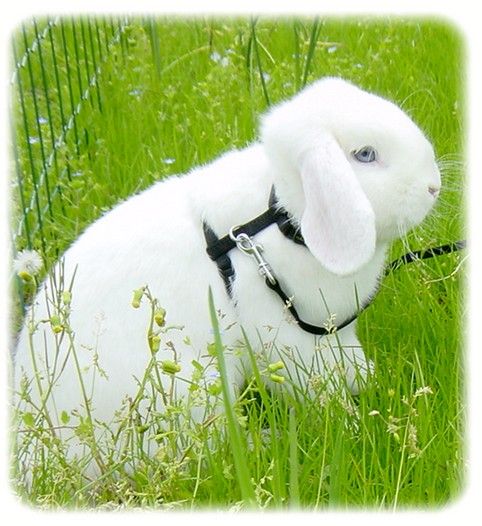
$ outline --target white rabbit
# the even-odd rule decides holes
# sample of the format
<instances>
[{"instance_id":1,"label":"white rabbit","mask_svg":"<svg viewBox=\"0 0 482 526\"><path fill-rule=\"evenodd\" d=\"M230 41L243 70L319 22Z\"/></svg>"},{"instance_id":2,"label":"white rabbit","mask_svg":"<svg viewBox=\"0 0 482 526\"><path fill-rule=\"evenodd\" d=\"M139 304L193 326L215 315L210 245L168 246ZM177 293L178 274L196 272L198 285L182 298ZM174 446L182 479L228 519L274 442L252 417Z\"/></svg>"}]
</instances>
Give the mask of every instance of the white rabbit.
<instances>
[{"instance_id":1,"label":"white rabbit","mask_svg":"<svg viewBox=\"0 0 482 526\"><path fill-rule=\"evenodd\" d=\"M72 290L71 325L75 334L75 348L94 417L109 422L125 395L132 396L151 356L146 341L148 310L131 308L132 291L147 284L166 312L167 323L184 326L184 330L170 332L168 338L175 344L183 376L190 377L192 359L199 359L213 339L207 300L211 286L216 307L223 315L220 323L224 345L237 347L243 326L253 346L276 340L277 345L265 347L271 361L292 354L294 362L286 364L293 383L304 384L310 374L325 375L340 361L348 383L355 392L358 388L357 374L369 367L355 333L355 321L332 336L317 337L302 330L290 317L278 296L264 284L254 261L235 248L229 253L235 273L230 299L214 262L207 256L203 221L221 238L234 226L248 222L266 209L273 184L278 201L300 228L306 247L287 239L274 224L254 236L263 247L263 254L304 320L322 326L333 314L335 325L349 318L375 292L383 271L388 243L419 223L432 208L441 184L432 146L412 120L394 104L337 78L322 78L291 99L271 109L262 119L260 141L240 151L231 151L216 160L185 175L163 181L124 202L92 224L64 255L66 282L76 271ZM60 372L47 402L55 417L84 405L75 360L67 357L69 342L64 335L56 363L54 337L61 341L48 324L41 324L31 338L37 367L45 378L54 365ZM32 376L32 358L26 326L19 337L15 363L17 387L22 375ZM34 303L36 320L49 318L44 288L51 294L51 284L47 280ZM233 390L243 382L239 359L226 355ZM105 377L91 366L94 352ZM33 401L39 399L35 381L30 388ZM308 370L300 374L295 363L302 360ZM181 382L177 387L179 397L188 386ZM189 335L191 345L182 342Z\"/></svg>"}]
</instances>

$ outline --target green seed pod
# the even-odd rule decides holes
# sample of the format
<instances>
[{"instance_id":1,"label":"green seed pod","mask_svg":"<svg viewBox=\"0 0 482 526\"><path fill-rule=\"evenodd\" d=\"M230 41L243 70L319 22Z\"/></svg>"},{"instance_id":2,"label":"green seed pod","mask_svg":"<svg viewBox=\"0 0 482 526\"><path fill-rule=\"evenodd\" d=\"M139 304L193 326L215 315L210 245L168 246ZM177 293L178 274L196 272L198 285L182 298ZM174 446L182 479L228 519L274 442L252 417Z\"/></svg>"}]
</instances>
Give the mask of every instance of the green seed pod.
<instances>
[{"instance_id":1,"label":"green seed pod","mask_svg":"<svg viewBox=\"0 0 482 526\"><path fill-rule=\"evenodd\" d=\"M33 280L33 276L28 272L24 270L22 270L18 272L18 276L25 282L30 282Z\"/></svg>"},{"instance_id":2,"label":"green seed pod","mask_svg":"<svg viewBox=\"0 0 482 526\"><path fill-rule=\"evenodd\" d=\"M139 434L143 434L148 430L150 426L148 425L140 425L136 427Z\"/></svg>"},{"instance_id":3,"label":"green seed pod","mask_svg":"<svg viewBox=\"0 0 482 526\"><path fill-rule=\"evenodd\" d=\"M35 418L31 412L27 412L22 415L22 419L25 425L32 428L35 426Z\"/></svg>"},{"instance_id":4,"label":"green seed pod","mask_svg":"<svg viewBox=\"0 0 482 526\"><path fill-rule=\"evenodd\" d=\"M154 316L154 320L156 324L160 327L163 327L165 324L165 320L166 310L162 308L160 307L155 310Z\"/></svg>"},{"instance_id":5,"label":"green seed pod","mask_svg":"<svg viewBox=\"0 0 482 526\"><path fill-rule=\"evenodd\" d=\"M220 394L222 390L222 386L221 381L218 380L208 385L207 390L211 395L216 396Z\"/></svg>"},{"instance_id":6,"label":"green seed pod","mask_svg":"<svg viewBox=\"0 0 482 526\"><path fill-rule=\"evenodd\" d=\"M60 317L58 315L54 314L50 317L50 322L52 326L56 325L60 325L61 323Z\"/></svg>"},{"instance_id":7,"label":"green seed pod","mask_svg":"<svg viewBox=\"0 0 482 526\"><path fill-rule=\"evenodd\" d=\"M268 371L272 373L284 368L284 365L282 361L277 361L279 362L271 363L268 366Z\"/></svg>"},{"instance_id":8,"label":"green seed pod","mask_svg":"<svg viewBox=\"0 0 482 526\"><path fill-rule=\"evenodd\" d=\"M72 297L72 293L69 291L64 291L62 294L62 301L66 306L70 305Z\"/></svg>"},{"instance_id":9,"label":"green seed pod","mask_svg":"<svg viewBox=\"0 0 482 526\"><path fill-rule=\"evenodd\" d=\"M133 291L133 297L131 303L132 307L135 308L139 308L142 297L144 293L144 288L140 288Z\"/></svg>"},{"instance_id":10,"label":"green seed pod","mask_svg":"<svg viewBox=\"0 0 482 526\"><path fill-rule=\"evenodd\" d=\"M160 336L155 334L151 334L148 338L150 349L152 353L154 353L158 352L160 347L161 338Z\"/></svg>"},{"instance_id":11,"label":"green seed pod","mask_svg":"<svg viewBox=\"0 0 482 526\"><path fill-rule=\"evenodd\" d=\"M165 360L161 362L161 367L162 371L168 374L173 374L173 375L181 371L181 366L177 363L173 361L169 360Z\"/></svg>"},{"instance_id":12,"label":"green seed pod","mask_svg":"<svg viewBox=\"0 0 482 526\"><path fill-rule=\"evenodd\" d=\"M270 376L271 381L281 384L284 383L285 379L285 377L280 375L272 374Z\"/></svg>"},{"instance_id":13,"label":"green seed pod","mask_svg":"<svg viewBox=\"0 0 482 526\"><path fill-rule=\"evenodd\" d=\"M53 332L57 334L63 331L63 327L61 323L60 317L55 314L50 317L50 322L52 329Z\"/></svg>"}]
</instances>

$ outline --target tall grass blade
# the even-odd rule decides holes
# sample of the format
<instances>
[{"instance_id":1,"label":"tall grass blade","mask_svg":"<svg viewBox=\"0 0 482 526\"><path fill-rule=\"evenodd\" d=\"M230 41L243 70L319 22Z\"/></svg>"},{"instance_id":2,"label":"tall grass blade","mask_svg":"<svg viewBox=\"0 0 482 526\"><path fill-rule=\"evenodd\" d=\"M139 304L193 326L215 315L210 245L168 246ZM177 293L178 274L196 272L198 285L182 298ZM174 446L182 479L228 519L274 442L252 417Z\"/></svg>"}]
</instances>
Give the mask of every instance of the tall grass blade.
<instances>
[{"instance_id":1,"label":"tall grass blade","mask_svg":"<svg viewBox=\"0 0 482 526\"><path fill-rule=\"evenodd\" d=\"M256 383L255 384L260 396L263 407L267 415L271 439L271 457L274 461L272 474L273 478L273 495L276 502L283 502L286 496L285 481L284 476L285 470L283 470L281 458L281 449L278 436L278 425L274 410L274 407L261 376L257 361L255 356L254 351L244 330L242 328L243 339L249 356L252 372Z\"/></svg>"},{"instance_id":2,"label":"tall grass blade","mask_svg":"<svg viewBox=\"0 0 482 526\"><path fill-rule=\"evenodd\" d=\"M160 79L162 69L161 46L158 27L155 20L151 19L148 21L149 37L151 46L152 58L154 63L155 69L156 74L158 79Z\"/></svg>"},{"instance_id":3,"label":"tall grass blade","mask_svg":"<svg viewBox=\"0 0 482 526\"><path fill-rule=\"evenodd\" d=\"M289 439L290 443L289 445L290 453L289 457L290 475L290 503L292 507L297 507L300 505L299 482L299 473L298 450L298 440L296 428L296 417L294 408L290 408L289 415Z\"/></svg>"},{"instance_id":4,"label":"tall grass blade","mask_svg":"<svg viewBox=\"0 0 482 526\"><path fill-rule=\"evenodd\" d=\"M301 52L300 47L299 22L295 20L293 23L294 45L294 54L295 76L294 74L295 82L295 89L296 93L300 88L301 74L301 69L300 56Z\"/></svg>"},{"instance_id":5,"label":"tall grass blade","mask_svg":"<svg viewBox=\"0 0 482 526\"><path fill-rule=\"evenodd\" d=\"M91 53L94 73L93 77L95 86L95 90L97 97L97 103L100 113L102 113L103 109L98 77L98 73L100 72L97 62L96 55L96 51L95 40L93 34L92 23L89 17L87 20L88 33ZM98 49L96 50L99 51L99 61L100 59L100 50Z\"/></svg>"},{"instance_id":6,"label":"tall grass blade","mask_svg":"<svg viewBox=\"0 0 482 526\"><path fill-rule=\"evenodd\" d=\"M221 381L224 406L226 415L228 434L233 454L237 478L243 500L247 503L254 503L255 497L248 466L245 460L245 447L243 448L239 426L233 408L229 386L230 380L228 377L224 355L224 348L221 339L218 320L216 312L211 288L209 288L209 308L211 320L215 341L215 349Z\"/></svg>"},{"instance_id":7,"label":"tall grass blade","mask_svg":"<svg viewBox=\"0 0 482 526\"><path fill-rule=\"evenodd\" d=\"M346 428L345 415L340 415L340 420L336 422L338 428L334 442L334 449L332 455L330 466L330 478L329 493L328 497L330 506L336 506L340 505L343 499L343 490L342 485L345 480L346 482L346 468L345 463L347 460L345 454L346 443L344 439L344 432Z\"/></svg>"},{"instance_id":8,"label":"tall grass blade","mask_svg":"<svg viewBox=\"0 0 482 526\"><path fill-rule=\"evenodd\" d=\"M257 36L255 27L257 21L253 19L251 21L251 28L252 44L257 65L261 83L263 94L268 108L271 104L266 84L266 79L265 74L262 67Z\"/></svg>"},{"instance_id":9,"label":"tall grass blade","mask_svg":"<svg viewBox=\"0 0 482 526\"><path fill-rule=\"evenodd\" d=\"M313 22L312 31L311 30L309 45L306 58L302 82L302 88L306 85L314 54L316 50L316 45L321 27L321 24L318 18L315 18Z\"/></svg>"}]
</instances>

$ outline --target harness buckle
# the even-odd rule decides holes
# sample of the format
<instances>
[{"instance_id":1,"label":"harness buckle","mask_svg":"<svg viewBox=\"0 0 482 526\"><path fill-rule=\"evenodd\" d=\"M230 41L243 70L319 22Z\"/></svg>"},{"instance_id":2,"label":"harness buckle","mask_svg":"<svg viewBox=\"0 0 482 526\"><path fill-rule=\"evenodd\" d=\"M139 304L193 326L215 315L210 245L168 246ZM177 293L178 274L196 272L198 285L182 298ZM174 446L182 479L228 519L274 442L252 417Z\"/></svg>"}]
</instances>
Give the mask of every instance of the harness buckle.
<instances>
[{"instance_id":1,"label":"harness buckle","mask_svg":"<svg viewBox=\"0 0 482 526\"><path fill-rule=\"evenodd\" d=\"M256 244L250 236L242 232L236 235L234 232L237 227L235 226L230 229L229 234L230 239L234 241L238 249L245 254L253 257L258 265L258 270L261 276L265 277L274 286L277 282L270 265L264 258L261 253L263 249L262 245Z\"/></svg>"}]
</instances>

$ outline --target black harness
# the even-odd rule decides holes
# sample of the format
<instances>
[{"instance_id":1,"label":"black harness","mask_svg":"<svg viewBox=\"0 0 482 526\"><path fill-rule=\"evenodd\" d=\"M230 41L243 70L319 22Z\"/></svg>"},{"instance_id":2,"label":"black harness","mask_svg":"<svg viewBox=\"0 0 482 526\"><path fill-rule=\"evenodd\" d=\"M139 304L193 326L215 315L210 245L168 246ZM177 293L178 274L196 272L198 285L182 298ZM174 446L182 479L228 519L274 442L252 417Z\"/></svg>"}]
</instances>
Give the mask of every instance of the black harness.
<instances>
[{"instance_id":1,"label":"black harness","mask_svg":"<svg viewBox=\"0 0 482 526\"><path fill-rule=\"evenodd\" d=\"M274 188L272 186L267 210L247 223L233 227L228 234L220 239L207 223L203 221L203 228L207 246L206 251L209 256L216 264L224 283L227 294L232 299L232 287L236 274L229 253L232 249L237 248L256 259L260 273L265 279L265 284L279 296L301 329L315 335L326 335L333 331L334 327L316 326L303 321L299 316L290 298L282 289L270 266L261 255L262 247L255 244L251 238L272 224L276 224L283 235L295 243L307 247L298 227L294 225L290 216L286 210L278 205ZM457 242L423 250L408 253L396 259L387 265L386 270L387 274L403 265L422 259L430 258L457 251L466 247L466 241L462 240ZM351 324L371 303L375 294L364 303L355 314L336 326L337 331Z\"/></svg>"},{"instance_id":2,"label":"black harness","mask_svg":"<svg viewBox=\"0 0 482 526\"><path fill-rule=\"evenodd\" d=\"M233 237L243 233L251 237L273 224L277 224L279 229L285 237L300 245L306 246L303 238L298 228L294 226L288 213L283 208L276 205L276 198L274 187L272 187L269 199L268 208L266 211L252 220L244 224L236 226L232 231L232 235L227 235L219 239L214 232L205 221L203 224L204 233L207 245L206 250L209 256L217 265L224 282L226 290L229 296L232 297L232 283L235 278L235 271L228 253L238 245Z\"/></svg>"}]
</instances>

